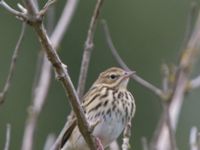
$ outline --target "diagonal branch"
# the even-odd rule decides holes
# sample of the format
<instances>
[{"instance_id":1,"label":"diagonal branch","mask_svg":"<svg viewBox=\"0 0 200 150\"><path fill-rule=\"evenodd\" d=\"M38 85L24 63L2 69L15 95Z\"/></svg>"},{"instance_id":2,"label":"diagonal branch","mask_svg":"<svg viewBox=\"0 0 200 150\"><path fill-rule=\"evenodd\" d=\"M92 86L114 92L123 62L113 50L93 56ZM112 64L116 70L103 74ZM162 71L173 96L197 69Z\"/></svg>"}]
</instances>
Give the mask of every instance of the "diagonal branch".
<instances>
[{"instance_id":1,"label":"diagonal branch","mask_svg":"<svg viewBox=\"0 0 200 150\"><path fill-rule=\"evenodd\" d=\"M87 37L85 43L85 45L83 53L81 66L79 79L78 84L77 92L79 97L82 98L82 97L84 93L85 86L87 74L90 60L91 53L94 45L93 43L94 35L97 24L98 19L102 5L104 1L105 0L97 0L97 2L91 19L88 31Z\"/></svg>"},{"instance_id":2,"label":"diagonal branch","mask_svg":"<svg viewBox=\"0 0 200 150\"><path fill-rule=\"evenodd\" d=\"M79 98L76 92L68 72L64 66L50 40L47 34L41 19L42 18L38 17L38 12L39 12L34 6L34 2L31 0L25 0L25 4L27 8L29 15L28 13L30 25L32 25L39 38L39 40L47 56L47 57L53 66L55 72L58 78L62 84L68 97L72 107L76 115L78 123L79 128L84 138L88 144L91 149L96 149L97 146L93 137L91 134L91 129L88 124L82 108L80 104Z\"/></svg>"},{"instance_id":3,"label":"diagonal branch","mask_svg":"<svg viewBox=\"0 0 200 150\"><path fill-rule=\"evenodd\" d=\"M118 53L117 50L114 45L112 41L112 39L107 25L105 21L103 19L102 23L104 31L106 38L107 43L112 53L112 54L121 67L125 69L126 70L131 70L122 59ZM164 97L162 90L161 90L145 80L138 76L138 75L135 74L130 77L140 84L160 97Z\"/></svg>"},{"instance_id":4,"label":"diagonal branch","mask_svg":"<svg viewBox=\"0 0 200 150\"><path fill-rule=\"evenodd\" d=\"M13 78L15 69L16 68L16 64L18 56L20 49L21 43L23 39L25 31L26 25L27 24L23 23L22 26L21 32L19 38L15 47L15 49L13 53L10 66L8 75L3 89L1 93L0 94L0 104L2 104L5 100L7 93L11 85L11 82Z\"/></svg>"},{"instance_id":5,"label":"diagonal branch","mask_svg":"<svg viewBox=\"0 0 200 150\"><path fill-rule=\"evenodd\" d=\"M39 73L39 77L38 77L36 85L34 89L32 103L30 107L31 108L28 115L26 124L24 132L24 136L22 141L22 150L31 150L33 146L35 131L38 120L38 118L46 100L46 98L48 93L49 87L51 80L51 65L44 54L45 53L40 53L39 57L43 57L38 59L39 62L41 58L42 59L41 66L38 71ZM68 28L70 23L72 19L72 17L76 9L77 3L78 5L77 0L68 0L65 5L64 10L50 38L53 43L52 42L53 47L57 48L63 38L64 34ZM52 24L51 20L49 25L48 23L48 27L53 25ZM48 14L52 12L49 8ZM52 20L52 16L50 19ZM50 30L52 31L52 27Z\"/></svg>"}]
</instances>

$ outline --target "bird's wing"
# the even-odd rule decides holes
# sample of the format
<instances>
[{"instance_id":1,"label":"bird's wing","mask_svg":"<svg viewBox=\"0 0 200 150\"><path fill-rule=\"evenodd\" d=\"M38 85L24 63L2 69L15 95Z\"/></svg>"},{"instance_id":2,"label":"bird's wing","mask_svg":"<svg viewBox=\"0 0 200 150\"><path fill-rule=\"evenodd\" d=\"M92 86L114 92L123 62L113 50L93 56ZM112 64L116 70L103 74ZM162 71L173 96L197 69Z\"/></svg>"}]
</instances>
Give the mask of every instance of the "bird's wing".
<instances>
[{"instance_id":1,"label":"bird's wing","mask_svg":"<svg viewBox=\"0 0 200 150\"><path fill-rule=\"evenodd\" d=\"M71 123L65 132L63 136L61 141L60 148L62 148L68 140L72 133L77 123L76 119L74 119L74 121L73 119Z\"/></svg>"}]
</instances>

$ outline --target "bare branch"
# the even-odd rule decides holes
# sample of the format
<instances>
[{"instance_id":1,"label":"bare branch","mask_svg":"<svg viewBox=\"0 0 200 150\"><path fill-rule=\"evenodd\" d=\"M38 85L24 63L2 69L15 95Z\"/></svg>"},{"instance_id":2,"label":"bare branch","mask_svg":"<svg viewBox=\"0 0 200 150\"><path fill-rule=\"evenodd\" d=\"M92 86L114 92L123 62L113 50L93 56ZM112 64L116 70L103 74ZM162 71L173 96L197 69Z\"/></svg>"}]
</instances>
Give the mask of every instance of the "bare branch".
<instances>
[{"instance_id":1,"label":"bare branch","mask_svg":"<svg viewBox=\"0 0 200 150\"><path fill-rule=\"evenodd\" d=\"M93 137L91 134L91 130L88 124L82 108L80 104L79 98L74 88L73 84L69 75L66 69L60 59L49 38L47 34L42 21L40 17L38 19L38 12L39 12L35 6L33 0L25 0L26 8L27 6L29 21L28 19L29 24L31 24L35 30L40 40L39 40L49 60L53 66L54 69L58 79L60 80L63 86L68 97L72 107L76 115L78 123L79 129L88 145L91 149L95 149L98 147L97 146Z\"/></svg>"},{"instance_id":2,"label":"bare branch","mask_svg":"<svg viewBox=\"0 0 200 150\"><path fill-rule=\"evenodd\" d=\"M94 45L93 41L94 37L94 35L98 19L102 5L104 1L105 0L97 0L97 2L91 19L88 31L87 37L85 43L85 45L83 53L81 66L79 79L78 84L77 92L79 97L82 98L82 97L84 93L85 86L87 74L90 60L91 53Z\"/></svg>"},{"instance_id":3,"label":"bare branch","mask_svg":"<svg viewBox=\"0 0 200 150\"><path fill-rule=\"evenodd\" d=\"M51 38L52 44L54 48L57 48L59 44L63 38L64 34L68 29L76 9L78 4L78 0L67 0L63 11L60 18L59 19L59 20L51 36Z\"/></svg>"},{"instance_id":4,"label":"bare branch","mask_svg":"<svg viewBox=\"0 0 200 150\"><path fill-rule=\"evenodd\" d=\"M39 57L43 56L42 57L42 63L39 65L41 66L39 72L40 74L38 82L36 84L33 99L33 106L30 107L37 107L36 109L32 109L32 110L37 112L30 112L27 118L31 118L32 119L28 119L25 130L22 147L27 150L31 148L33 143L33 139L37 122L38 117L45 102L47 95L51 79L51 65L44 54L40 55ZM63 36L69 25L72 19L72 17L75 11L77 3L77 0L68 0L66 3L64 10L58 22L56 27L53 32L50 38L53 43L52 42L53 47L57 48L63 38ZM47 18L48 20L48 28L51 33L52 29L52 16ZM52 12L48 10L48 14ZM48 19L50 18L51 20Z\"/></svg>"},{"instance_id":5,"label":"bare branch","mask_svg":"<svg viewBox=\"0 0 200 150\"><path fill-rule=\"evenodd\" d=\"M7 124L6 129L6 139L5 143L4 150L9 150L10 145L11 133L11 125L9 124Z\"/></svg>"},{"instance_id":6,"label":"bare branch","mask_svg":"<svg viewBox=\"0 0 200 150\"><path fill-rule=\"evenodd\" d=\"M189 84L189 89L195 89L200 87L200 75L190 81Z\"/></svg>"},{"instance_id":7,"label":"bare branch","mask_svg":"<svg viewBox=\"0 0 200 150\"><path fill-rule=\"evenodd\" d=\"M189 39L190 39L192 33L192 29L193 30L196 19L196 17L198 14L198 5L196 0L192 0L190 4L190 8L186 21L186 29L182 45L181 46L181 50L185 48L187 45Z\"/></svg>"},{"instance_id":8,"label":"bare branch","mask_svg":"<svg viewBox=\"0 0 200 150\"><path fill-rule=\"evenodd\" d=\"M179 69L176 75L176 81L174 85L173 93L170 99L169 110L169 116L171 124L173 130L176 131L176 129L180 112L184 98L185 90L187 86L188 82L188 78L191 73L191 69L195 62L199 53L200 47L200 42L199 44L200 36L200 29L199 31L200 25L200 15L199 13L198 19L196 23L195 29L194 29L190 39L185 50L184 50L180 59L179 65ZM160 149L165 150L169 149L169 145L170 137L168 127L166 121L164 121L161 126L161 128L156 142L155 140L155 148L159 150Z\"/></svg>"},{"instance_id":9,"label":"bare branch","mask_svg":"<svg viewBox=\"0 0 200 150\"><path fill-rule=\"evenodd\" d=\"M18 18L23 20L27 20L27 16L25 15L28 15L22 12L17 11L11 7L3 0L1 0L0 3L0 5L4 8L10 13Z\"/></svg>"},{"instance_id":10,"label":"bare branch","mask_svg":"<svg viewBox=\"0 0 200 150\"><path fill-rule=\"evenodd\" d=\"M38 118L40 113L42 109L47 95L51 77L51 72L50 74L51 68L51 66L49 62L46 57L43 57L43 60L41 69L42 69L40 74L38 83L34 90L33 95L33 102L32 107L31 105L28 112L28 116L25 128L22 146L22 150L32 150L33 142L35 140L33 140L36 127Z\"/></svg>"},{"instance_id":11,"label":"bare branch","mask_svg":"<svg viewBox=\"0 0 200 150\"><path fill-rule=\"evenodd\" d=\"M163 102L164 112L164 118L165 116L164 120L166 120L166 122L169 134L169 138L171 150L177 150L176 140L175 136L175 132L173 128L172 127L170 118L169 114L169 110L168 103Z\"/></svg>"},{"instance_id":12,"label":"bare branch","mask_svg":"<svg viewBox=\"0 0 200 150\"><path fill-rule=\"evenodd\" d=\"M52 5L58 0L48 0L44 7L40 10L39 15L43 17L46 13L51 5Z\"/></svg>"},{"instance_id":13,"label":"bare branch","mask_svg":"<svg viewBox=\"0 0 200 150\"><path fill-rule=\"evenodd\" d=\"M1 93L0 94L0 104L2 104L5 100L7 93L11 85L11 81L12 81L16 65L16 63L20 49L21 43L23 39L25 31L26 25L27 24L23 23L22 26L21 32L19 38L15 47L15 49L13 53L10 66L8 75L3 89Z\"/></svg>"},{"instance_id":14,"label":"bare branch","mask_svg":"<svg viewBox=\"0 0 200 150\"><path fill-rule=\"evenodd\" d=\"M112 54L121 67L125 69L126 70L130 70L128 71L132 70L127 66L118 53L112 41L108 27L105 21L102 21L103 27L105 34L107 43L112 53ZM135 74L130 77L140 84L154 93L158 96L163 98L164 96L162 90L161 90L150 83L146 81L137 75Z\"/></svg>"}]
</instances>

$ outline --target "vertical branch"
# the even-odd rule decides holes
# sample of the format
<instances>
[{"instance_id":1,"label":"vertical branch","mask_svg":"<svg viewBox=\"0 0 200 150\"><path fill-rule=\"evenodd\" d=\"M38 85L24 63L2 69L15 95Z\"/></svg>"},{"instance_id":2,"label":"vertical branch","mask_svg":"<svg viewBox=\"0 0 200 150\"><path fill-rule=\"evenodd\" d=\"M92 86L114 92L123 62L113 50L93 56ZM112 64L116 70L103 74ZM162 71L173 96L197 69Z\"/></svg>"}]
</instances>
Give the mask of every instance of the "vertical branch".
<instances>
[{"instance_id":1,"label":"vertical branch","mask_svg":"<svg viewBox=\"0 0 200 150\"><path fill-rule=\"evenodd\" d=\"M23 22L20 35L14 50L12 57L10 66L9 71L5 84L1 93L0 94L0 105L4 102L8 91L11 85L12 80L14 75L15 67L16 69L16 64L20 49L21 43L23 39L25 32L26 24L24 23Z\"/></svg>"},{"instance_id":2,"label":"vertical branch","mask_svg":"<svg viewBox=\"0 0 200 150\"><path fill-rule=\"evenodd\" d=\"M169 108L169 115L172 128L175 132L176 129L180 113L180 112L184 98L185 90L187 86L188 80L189 75L191 74L191 68L193 67L194 63L196 60L200 50L200 42L199 44L200 38L200 29L199 31L200 25L200 15L199 13L198 19L196 23L195 29L194 29L190 39L185 50L184 50L180 59L179 66L179 70L177 73L176 77L176 81L174 87L173 93L169 101L170 101ZM169 148L170 134L167 125L166 120L162 123L158 138L155 142L155 148L159 150L161 149L164 150L168 150Z\"/></svg>"},{"instance_id":3,"label":"vertical branch","mask_svg":"<svg viewBox=\"0 0 200 150\"><path fill-rule=\"evenodd\" d=\"M11 133L11 125L9 124L7 124L6 129L6 138L5 143L4 150L9 150L10 145Z\"/></svg>"},{"instance_id":4,"label":"vertical branch","mask_svg":"<svg viewBox=\"0 0 200 150\"><path fill-rule=\"evenodd\" d=\"M98 19L102 5L104 1L105 0L97 0L97 2L91 19L87 35L86 42L85 40L85 45L83 53L81 66L80 70L80 74L78 82L77 93L81 99L84 93L85 86L87 75L90 59L91 54L94 44L93 42L95 30L96 28Z\"/></svg>"}]
</instances>

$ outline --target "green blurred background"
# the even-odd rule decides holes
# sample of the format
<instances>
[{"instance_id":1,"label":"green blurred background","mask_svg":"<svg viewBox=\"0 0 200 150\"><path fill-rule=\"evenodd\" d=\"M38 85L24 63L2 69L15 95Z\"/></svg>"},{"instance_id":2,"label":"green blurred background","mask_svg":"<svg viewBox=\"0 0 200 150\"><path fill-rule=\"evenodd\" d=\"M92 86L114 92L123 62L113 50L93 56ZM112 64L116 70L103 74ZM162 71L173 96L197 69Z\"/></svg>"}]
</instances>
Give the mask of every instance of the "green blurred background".
<instances>
[{"instance_id":1,"label":"green blurred background","mask_svg":"<svg viewBox=\"0 0 200 150\"><path fill-rule=\"evenodd\" d=\"M103 6L101 17L107 21L114 43L122 57L129 67L137 71L137 74L159 87L161 86L161 72L160 70L162 62L170 63L176 63L180 52L180 48L184 37L188 13L190 9L190 0L116 0L106 0ZM40 50L40 46L38 42L37 37L31 27L28 27L22 46L14 78L5 103L0 108L0 149L3 149L5 138L5 131L7 122L12 125L11 145L11 150L20 149L25 122L27 115L27 108L31 102L31 94L36 68L37 57ZM77 82L84 44L91 16L96 1L92 0L83 0L79 2L77 10L70 26L59 48L59 54L64 63L68 65L69 72L74 84L77 85ZM38 150L42 149L46 138L49 133L53 133L58 134L65 122L67 116L70 111L70 107L62 87L53 76L52 82L46 103L42 112L39 118L39 123L37 127L34 146L34 150ZM152 93L133 81L130 82L129 87L134 94L136 100L137 110L133 123L133 136L131 143L133 149L141 149L141 137L145 136L150 140L160 115L161 109L160 100ZM1 90L7 75L9 66L14 47L20 33L21 23L8 13L2 8L0 8L0 84ZM181 150L189 149L188 145L189 131L191 127L195 125L200 128L199 110L200 102L199 100L200 94L199 89L192 92L186 97L181 114L177 132L178 145ZM99 24L95 35L94 48L91 61L87 83L87 89L97 77L98 74L105 69L112 66L117 66L106 43L101 24ZM66 0L60 0L55 4L56 22L60 14ZM17 3L22 1L5 0L15 8ZM196 66L194 75L200 73L200 68ZM44 4L45 0L40 3Z\"/></svg>"}]
</instances>

